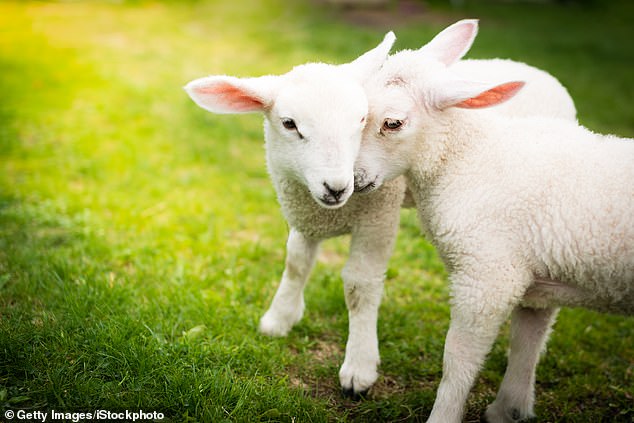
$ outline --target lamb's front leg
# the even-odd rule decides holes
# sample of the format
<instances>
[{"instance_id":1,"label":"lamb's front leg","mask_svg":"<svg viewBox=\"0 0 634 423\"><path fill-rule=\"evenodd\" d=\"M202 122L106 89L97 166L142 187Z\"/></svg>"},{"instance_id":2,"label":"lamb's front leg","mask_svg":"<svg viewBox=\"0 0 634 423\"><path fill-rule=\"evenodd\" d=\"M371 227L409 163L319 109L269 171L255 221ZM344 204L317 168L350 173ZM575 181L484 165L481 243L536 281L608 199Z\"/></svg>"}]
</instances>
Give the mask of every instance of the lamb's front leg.
<instances>
[{"instance_id":1,"label":"lamb's front leg","mask_svg":"<svg viewBox=\"0 0 634 423\"><path fill-rule=\"evenodd\" d=\"M377 333L378 312L382 295L384 276L392 250L398 224L398 210L392 222L385 222L387 227L383 232L375 228L353 232L349 259L342 273L345 296L349 317L349 333L344 362L339 373L340 380L344 395L357 399L366 393L378 377L377 369L380 362Z\"/></svg>"},{"instance_id":2,"label":"lamb's front leg","mask_svg":"<svg viewBox=\"0 0 634 423\"><path fill-rule=\"evenodd\" d=\"M438 389L436 399L428 423L457 423L461 421L469 392L483 363L497 335L501 324L519 300L521 289L525 284L522 278L485 279L455 274L451 276L452 288L451 323L446 337L443 361L443 375Z\"/></svg>"},{"instance_id":3,"label":"lamb's front leg","mask_svg":"<svg viewBox=\"0 0 634 423\"><path fill-rule=\"evenodd\" d=\"M291 227L287 243L286 260L281 282L270 307L260 320L259 331L265 334L273 336L285 336L289 332L293 325L299 321L303 315L304 305L303 290L314 265L319 241L307 237Z\"/></svg>"},{"instance_id":4,"label":"lamb's front leg","mask_svg":"<svg viewBox=\"0 0 634 423\"><path fill-rule=\"evenodd\" d=\"M533 416L535 371L539 358L540 353L543 349L552 325L558 312L558 308L535 309L518 307L513 311L511 327L510 351L507 369L495 400L488 408L485 415L488 422L492 423L507 422L516 422Z\"/></svg>"}]
</instances>

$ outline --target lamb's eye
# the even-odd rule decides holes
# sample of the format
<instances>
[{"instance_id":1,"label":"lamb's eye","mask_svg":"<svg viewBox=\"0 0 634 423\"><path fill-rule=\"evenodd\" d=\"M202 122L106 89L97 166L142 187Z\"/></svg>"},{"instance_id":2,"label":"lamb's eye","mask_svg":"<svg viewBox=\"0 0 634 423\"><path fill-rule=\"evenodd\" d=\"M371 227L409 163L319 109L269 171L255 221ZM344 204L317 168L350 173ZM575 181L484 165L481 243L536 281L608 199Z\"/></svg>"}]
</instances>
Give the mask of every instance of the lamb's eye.
<instances>
[{"instance_id":1,"label":"lamb's eye","mask_svg":"<svg viewBox=\"0 0 634 423\"><path fill-rule=\"evenodd\" d=\"M285 128L289 130L296 130L297 128L297 127L293 119L287 118L283 118L282 120L282 124L284 127Z\"/></svg>"},{"instance_id":2,"label":"lamb's eye","mask_svg":"<svg viewBox=\"0 0 634 423\"><path fill-rule=\"evenodd\" d=\"M290 118L282 118L281 120L283 127L290 131L295 131L300 139L304 139L303 135L300 133L294 120Z\"/></svg>"},{"instance_id":3,"label":"lamb's eye","mask_svg":"<svg viewBox=\"0 0 634 423\"><path fill-rule=\"evenodd\" d=\"M392 119L388 118L384 121L382 129L385 130L392 131L397 130L402 126L403 122L402 120L396 119Z\"/></svg>"}]
</instances>

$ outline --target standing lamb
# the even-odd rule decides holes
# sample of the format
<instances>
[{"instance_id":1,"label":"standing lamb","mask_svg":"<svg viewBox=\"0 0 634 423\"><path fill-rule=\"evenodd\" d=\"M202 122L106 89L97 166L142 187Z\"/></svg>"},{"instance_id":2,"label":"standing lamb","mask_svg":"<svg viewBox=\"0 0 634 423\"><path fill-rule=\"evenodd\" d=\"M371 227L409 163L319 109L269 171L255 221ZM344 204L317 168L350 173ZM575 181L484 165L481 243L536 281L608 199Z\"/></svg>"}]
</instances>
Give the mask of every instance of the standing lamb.
<instances>
[{"instance_id":1,"label":"standing lamb","mask_svg":"<svg viewBox=\"0 0 634 423\"><path fill-rule=\"evenodd\" d=\"M265 138L267 166L284 215L290 227L285 266L281 282L270 307L260 321L260 331L271 336L283 336L301 319L304 309L303 290L314 264L319 244L323 239L351 233L350 255L342 273L346 301L349 312L349 334L344 362L339 375L344 393L355 396L368 390L378 377L379 352L376 326L384 276L396 235L405 188L404 180L396 180L370 196L352 196L354 180L353 171L367 112L367 101L362 84L382 66L395 39L390 31L379 46L350 63L338 66L316 63L302 65L281 76L264 76L257 78L238 78L227 76L211 76L192 81L184 88L199 106L214 113L263 112L265 119Z\"/></svg>"},{"instance_id":2,"label":"standing lamb","mask_svg":"<svg viewBox=\"0 0 634 423\"><path fill-rule=\"evenodd\" d=\"M339 373L340 382L345 394L357 397L367 391L378 378L379 353L376 327L385 271L395 241L405 189L404 178L399 178L366 195L351 195L351 189L340 190L348 185L328 178L335 174L352 175L353 165L359 146L365 96L359 89L359 85L380 69L395 38L389 33L381 45L349 64L337 66L310 64L297 67L285 75L242 79L224 76L213 76L196 80L187 85L186 90L201 107L216 113L263 112L265 117L265 136L268 168L284 215L290 226L285 267L280 285L269 309L260 320L260 331L268 335L283 336L301 319L304 308L303 290L314 264L318 246L324 239L351 233L350 257L342 273L346 301L349 311L349 335L344 362ZM533 82L517 101L507 103L498 109L500 114L558 116L574 120L576 113L573 103L564 87L549 74L521 63L506 61L471 60L455 63L466 74L510 74ZM472 41L477 32L477 22L463 20L442 32L422 49L430 48L455 33L466 34ZM543 90L551 93L549 102L541 102ZM341 162L335 171L335 157ZM336 191L330 193L323 182Z\"/></svg>"},{"instance_id":3,"label":"standing lamb","mask_svg":"<svg viewBox=\"0 0 634 423\"><path fill-rule=\"evenodd\" d=\"M522 89L524 82L489 84L459 77L449 64L459 58L471 43L459 34L432 48L391 57L366 90L371 109L356 167L355 189L368 192L403 174L414 197L423 229L445 262L451 285L451 320L445 343L442 377L429 422L460 422L467 396L503 321L511 314L511 340L508 367L495 401L487 409L486 418L493 422L514 422L533 415L535 369L558 307L570 306L631 315L634 309L634 140L596 134L567 120L534 117L506 118L492 111L474 110L502 103Z\"/></svg>"}]
</instances>

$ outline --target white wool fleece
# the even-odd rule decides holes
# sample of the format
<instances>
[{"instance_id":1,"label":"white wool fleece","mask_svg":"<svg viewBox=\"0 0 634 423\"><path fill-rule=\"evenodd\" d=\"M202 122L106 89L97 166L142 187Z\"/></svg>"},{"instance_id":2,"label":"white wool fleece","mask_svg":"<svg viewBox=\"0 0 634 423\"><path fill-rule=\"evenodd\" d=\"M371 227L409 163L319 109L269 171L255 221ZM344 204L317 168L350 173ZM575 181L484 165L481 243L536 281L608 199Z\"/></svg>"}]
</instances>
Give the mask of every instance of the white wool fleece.
<instances>
[{"instance_id":1,"label":"white wool fleece","mask_svg":"<svg viewBox=\"0 0 634 423\"><path fill-rule=\"evenodd\" d=\"M608 312L634 314L634 184L634 140L596 134L567 119L543 117L508 117L491 109L473 110L496 105L512 106L515 95L531 88L532 81L518 81L510 74L495 84L471 80L443 60L447 58L429 50L422 52L408 52L390 57L367 91L371 108L355 170L355 188L368 191L404 174L416 203L422 226L449 268L451 287L451 321L445 344L443 375L429 422L460 422L467 396L503 321L512 313L511 346L507 371L494 403L487 410L488 421L513 422L533 415L535 368L559 306L581 306ZM550 93L537 91L533 106Z\"/></svg>"}]
</instances>

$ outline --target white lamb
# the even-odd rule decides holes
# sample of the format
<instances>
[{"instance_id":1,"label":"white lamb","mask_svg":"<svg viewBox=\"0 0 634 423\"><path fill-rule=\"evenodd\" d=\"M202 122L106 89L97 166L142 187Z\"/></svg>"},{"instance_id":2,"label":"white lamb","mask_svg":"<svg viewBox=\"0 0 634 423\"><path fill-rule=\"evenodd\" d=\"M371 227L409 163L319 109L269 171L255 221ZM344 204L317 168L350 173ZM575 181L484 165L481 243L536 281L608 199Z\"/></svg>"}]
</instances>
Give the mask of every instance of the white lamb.
<instances>
[{"instance_id":1,"label":"white lamb","mask_svg":"<svg viewBox=\"0 0 634 423\"><path fill-rule=\"evenodd\" d=\"M303 290L314 264L319 244L324 239L351 233L350 256L342 273L346 300L349 311L349 334L345 359L340 372L340 380L345 393L354 395L366 390L376 381L379 358L376 324L385 270L394 244L404 192L404 181L397 180L370 196L352 196L354 180L353 169L367 112L367 101L362 84L383 65L395 37L389 32L380 45L349 64L339 66L315 63L298 66L282 76L265 76L257 78L238 78L226 76L212 76L191 81L185 88L194 101L203 108L216 113L262 112L265 118L265 135L267 166L284 215L290 227L287 246L285 267L280 285L269 309L260 320L260 331L268 335L283 336L301 319L304 309Z\"/></svg>"},{"instance_id":2,"label":"white lamb","mask_svg":"<svg viewBox=\"0 0 634 423\"><path fill-rule=\"evenodd\" d=\"M523 82L485 84L458 76L448 64L460 57L472 42L458 33L431 48L391 56L366 90L371 109L356 167L356 189L370 191L379 187L385 182L404 174L416 203L422 227L441 255L451 276L451 320L445 343L443 373L429 422L460 422L467 396L503 321L512 314L509 364L496 399L486 411L488 421L514 422L533 415L535 367L559 306L581 306L601 311L634 314L634 140L598 135L568 120L533 117L508 118L491 111L468 110L498 104L510 98L522 88ZM548 92L538 94L546 100Z\"/></svg>"},{"instance_id":3,"label":"white lamb","mask_svg":"<svg viewBox=\"0 0 634 423\"><path fill-rule=\"evenodd\" d=\"M346 301L349 311L349 334L344 362L339 374L344 393L356 397L368 390L378 377L379 353L376 325L385 271L395 240L405 188L404 180L399 178L366 195L352 195L354 161L357 154L367 109L366 98L361 85L381 67L395 38L390 32L379 46L349 64L337 66L321 64L300 65L284 75L242 79L228 76L213 76L193 81L186 86L187 91L198 105L215 113L262 112L265 117L265 133L267 164L284 215L290 226L285 267L280 285L269 309L260 320L260 331L268 335L283 336L301 319L304 308L303 290L314 264L318 246L324 239L351 233L350 256L342 273ZM500 109L500 113L563 116L574 120L576 112L570 96L557 80L546 73L517 62L503 61L495 68L535 82L534 90L527 90L523 99ZM472 60L455 65L477 74L493 71L487 61ZM551 101L542 103L541 90L552 92ZM436 37L431 45L446 37L448 29Z\"/></svg>"}]
</instances>

